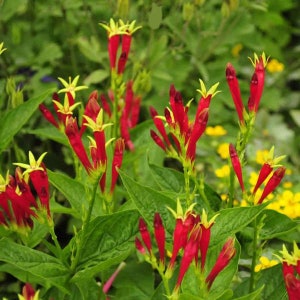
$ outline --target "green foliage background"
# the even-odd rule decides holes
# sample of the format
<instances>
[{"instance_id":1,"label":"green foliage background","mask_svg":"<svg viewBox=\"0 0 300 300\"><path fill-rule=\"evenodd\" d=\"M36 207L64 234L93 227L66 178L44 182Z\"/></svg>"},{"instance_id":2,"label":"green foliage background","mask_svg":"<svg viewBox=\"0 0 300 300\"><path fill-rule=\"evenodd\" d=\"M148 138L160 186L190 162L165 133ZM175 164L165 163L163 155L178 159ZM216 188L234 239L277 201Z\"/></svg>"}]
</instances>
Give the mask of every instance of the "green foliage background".
<instances>
[{"instance_id":1,"label":"green foliage background","mask_svg":"<svg viewBox=\"0 0 300 300\"><path fill-rule=\"evenodd\" d=\"M142 109L139 126L131 132L137 151L134 155L129 153L124 162L121 174L123 185L131 199L124 210L116 213L112 220L96 214L89 229L92 239L85 241L87 245L84 254L87 259L80 261L80 270L72 279L70 289L82 294L89 287L95 290L96 282L86 282L86 278L99 272L104 272L112 253L122 261L134 246L126 241L136 235L137 211L151 224L154 211L160 211L170 233L173 221L165 206L174 206L174 195L181 195L178 187L183 180L179 172L160 167L164 156L149 139L149 106L155 106L160 113L168 103L169 86L172 82L182 93L185 100L199 97L195 91L199 87L198 78L203 79L208 87L219 81L221 93L214 99L210 109L209 125L223 125L229 133L225 140L229 142L235 138L237 130L237 118L225 78L225 66L230 61L238 71L244 103L248 100L248 96L251 67L247 57L263 51L284 64L284 71L276 73L267 73L267 80L256 124L256 132L249 148L249 157L253 156L256 149L269 148L276 144L276 153L288 154L288 164L293 170L293 176L297 188L300 168L299 151L300 101L299 17L300 3L296 0L279 1L275 0L231 0L149 1L55 0L0 0L0 40L7 49L0 57L0 117L2 126L0 130L0 170L3 175L14 161L25 161L29 150L37 153L48 152L45 162L49 170L63 170L65 174L48 171L50 182L57 190L57 200L67 198L71 207L63 207L56 203L52 207L54 212L67 213L75 217L70 224L60 223L68 234L81 216L82 202L77 196L84 193L84 183L75 185L71 178L73 174L71 152L62 146L68 143L63 135L49 126L37 111L37 105L43 101L49 105L51 101L51 93L59 88L57 77L68 78L80 74L80 81L89 86L88 90L80 92L80 99L85 103L92 90L106 91L109 86L109 69L106 32L99 26L98 22L108 22L111 17L130 21L134 20L143 28L134 34L133 47L129 59L131 73L126 75L133 79L141 68L145 70ZM65 279L67 275L64 263L51 256L32 249L25 258L21 255L23 248L10 240L2 239L0 244L8 250L2 253L1 260L10 265L10 273L23 281L27 280L27 269L46 261L49 265L47 270L32 270L31 278L39 284L53 271L53 279L50 283L62 290L61 278ZM238 214L245 217L235 223L235 228L226 227L235 211L223 211L222 222L214 228L219 239L211 242L215 248L227 234L239 232L259 214L259 207L239 208ZM295 224L277 213L269 211L265 215L266 230L262 232L264 239L272 239L294 228ZM106 226L113 226L110 222L124 222L125 216L131 222L127 232L123 233L124 241L119 241L117 236L112 237L113 249L103 247L100 253L92 253L97 246ZM126 278L119 277L116 282L117 291L116 297L124 297L128 291L126 284L132 285L134 273L142 266L131 264ZM218 165L211 154L209 141L204 138L199 151L214 166ZM145 295L154 299L156 295L148 281L143 288L137 286L135 291L138 296ZM19 287L8 283L10 278L3 276L1 292L18 291ZM45 230L41 227L38 233L33 231L32 248L44 238ZM15 257L10 255L12 248L21 256L18 264L14 266ZM187 280L184 286L186 293L183 297L191 297ZM232 51L239 43L242 50L235 56ZM147 270L141 279L147 282L151 272ZM107 261L96 260L91 266L89 258L94 256ZM215 292L217 297L223 297L217 288L223 286L218 282ZM236 297L245 295L241 290L236 290ZM208 190L212 198L219 200L217 195ZM280 229L272 231L279 219ZM265 299L272 295L272 291L265 292ZM96 235L92 235L94 228L100 228ZM121 189L117 192L121 195L126 192ZM235 261L229 275L234 272ZM259 287L266 283L261 280ZM168 178L164 183L160 178ZM286 236L287 241L294 238ZM150 182L152 187L145 188ZM28 258L33 265L28 265Z\"/></svg>"}]
</instances>

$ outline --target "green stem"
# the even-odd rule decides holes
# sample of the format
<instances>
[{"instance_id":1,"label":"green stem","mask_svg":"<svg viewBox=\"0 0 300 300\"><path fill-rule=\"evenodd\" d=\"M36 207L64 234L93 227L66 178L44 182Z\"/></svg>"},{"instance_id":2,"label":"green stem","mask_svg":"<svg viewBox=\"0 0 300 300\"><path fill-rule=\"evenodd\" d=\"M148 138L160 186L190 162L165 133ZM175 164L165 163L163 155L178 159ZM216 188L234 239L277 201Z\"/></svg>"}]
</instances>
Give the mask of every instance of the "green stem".
<instances>
[{"instance_id":1,"label":"green stem","mask_svg":"<svg viewBox=\"0 0 300 300\"><path fill-rule=\"evenodd\" d=\"M258 236L257 219L255 218L253 225L254 232L253 233L253 249L251 268L251 273L249 287L249 293L253 292L254 291L255 279L255 268L257 261L257 248Z\"/></svg>"},{"instance_id":2,"label":"green stem","mask_svg":"<svg viewBox=\"0 0 300 300\"><path fill-rule=\"evenodd\" d=\"M85 235L87 231L91 218L94 205L96 196L96 193L98 186L99 181L101 177L100 175L95 181L92 191L91 199L89 203L89 206L88 211L85 218L83 219L82 232L76 253L74 258L71 264L71 271L74 272L78 264L81 254L83 246L83 243L85 239Z\"/></svg>"},{"instance_id":3,"label":"green stem","mask_svg":"<svg viewBox=\"0 0 300 300\"><path fill-rule=\"evenodd\" d=\"M235 185L235 173L232 166L231 166L230 170L229 187L229 193L228 208L232 208L233 206L234 195Z\"/></svg>"},{"instance_id":4,"label":"green stem","mask_svg":"<svg viewBox=\"0 0 300 300\"><path fill-rule=\"evenodd\" d=\"M188 208L191 204L190 189L190 181L189 172L189 168L184 162L184 173L185 185L186 201L187 206Z\"/></svg>"},{"instance_id":5,"label":"green stem","mask_svg":"<svg viewBox=\"0 0 300 300\"><path fill-rule=\"evenodd\" d=\"M201 176L199 185L198 186L198 190L201 197L204 201L207 207L207 209L211 210L211 207L205 192L205 189L204 178L205 177ZM195 182L197 182L196 179L195 177Z\"/></svg>"},{"instance_id":6,"label":"green stem","mask_svg":"<svg viewBox=\"0 0 300 300\"><path fill-rule=\"evenodd\" d=\"M54 243L56 248L57 249L59 254L59 258L62 259L62 249L59 243L54 229L54 224L52 219L49 223L48 221L49 228L49 232Z\"/></svg>"}]
</instances>

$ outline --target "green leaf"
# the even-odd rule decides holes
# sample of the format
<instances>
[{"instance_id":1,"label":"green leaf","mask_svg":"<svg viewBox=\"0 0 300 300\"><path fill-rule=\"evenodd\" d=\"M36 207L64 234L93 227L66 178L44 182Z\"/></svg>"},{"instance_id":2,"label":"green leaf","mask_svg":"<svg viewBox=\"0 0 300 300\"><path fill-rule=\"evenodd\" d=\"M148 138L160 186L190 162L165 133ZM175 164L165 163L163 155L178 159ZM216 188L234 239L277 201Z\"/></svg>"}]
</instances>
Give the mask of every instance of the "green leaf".
<instances>
[{"instance_id":1,"label":"green leaf","mask_svg":"<svg viewBox=\"0 0 300 300\"><path fill-rule=\"evenodd\" d=\"M242 229L250 223L263 209L267 205L263 204L262 205L249 207L241 207L225 209L220 211L219 215L216 219L215 223L212 227L211 238L210 246L213 246L225 240L229 236L234 234Z\"/></svg>"},{"instance_id":2,"label":"green leaf","mask_svg":"<svg viewBox=\"0 0 300 300\"><path fill-rule=\"evenodd\" d=\"M1 4L1 14L2 22L8 21L11 18L15 15L19 15L23 14L26 10L27 5L28 5L27 0L17 0L15 1L1 1L0 6Z\"/></svg>"},{"instance_id":3,"label":"green leaf","mask_svg":"<svg viewBox=\"0 0 300 300\"><path fill-rule=\"evenodd\" d=\"M109 75L108 71L101 69L103 70L98 70L94 71L87 76L84 81L84 85L90 86L88 85L100 83L108 77Z\"/></svg>"},{"instance_id":4,"label":"green leaf","mask_svg":"<svg viewBox=\"0 0 300 300\"><path fill-rule=\"evenodd\" d=\"M236 300L260 300L261 298L261 294L264 288L264 285L262 285L262 286L253 292L241 297L237 298L234 299Z\"/></svg>"},{"instance_id":5,"label":"green leaf","mask_svg":"<svg viewBox=\"0 0 300 300\"><path fill-rule=\"evenodd\" d=\"M159 28L160 25L162 21L162 7L157 5L158 4L152 3L152 7L148 17L149 19L149 24L150 28L154 30Z\"/></svg>"},{"instance_id":6,"label":"green leaf","mask_svg":"<svg viewBox=\"0 0 300 300\"><path fill-rule=\"evenodd\" d=\"M0 241L0 261L4 262L15 267L15 270L21 270L24 274L28 274L28 276L33 276L35 282L47 288L54 286L67 293L68 292L63 284L66 282L68 275L68 269L57 259L49 255L39 251L31 249L27 247L18 244L6 238L2 238ZM18 278L18 272L11 274ZM9 267L7 272L10 272Z\"/></svg>"},{"instance_id":7,"label":"green leaf","mask_svg":"<svg viewBox=\"0 0 300 300\"><path fill-rule=\"evenodd\" d=\"M150 169L157 183L161 188L163 192L164 190L164 194L169 194L175 198L181 197L181 195L185 198L185 190L184 192L185 183L184 174L174 169L163 167L158 166L153 164L149 164ZM204 183L204 193L206 198L207 198L211 208L216 211L218 210L222 200L216 192L208 185ZM203 200L200 195L197 201L201 207L205 206ZM194 182L191 182L191 189L194 189Z\"/></svg>"},{"instance_id":8,"label":"green leaf","mask_svg":"<svg viewBox=\"0 0 300 300\"><path fill-rule=\"evenodd\" d=\"M26 130L27 133L33 134L37 136L42 140L52 140L66 146L69 146L69 143L65 135L55 127L53 126L47 126L49 127L35 129L31 130Z\"/></svg>"},{"instance_id":9,"label":"green leaf","mask_svg":"<svg viewBox=\"0 0 300 300\"><path fill-rule=\"evenodd\" d=\"M83 211L83 207L86 211L88 208L88 202L86 198L86 191L84 185L80 182L76 180L71 178L64 174L47 170L48 175L50 183L62 193L70 203L72 208L77 212L76 217L81 219Z\"/></svg>"},{"instance_id":10,"label":"green leaf","mask_svg":"<svg viewBox=\"0 0 300 300\"><path fill-rule=\"evenodd\" d=\"M138 225L139 213L135 210L128 210L109 215L96 217L89 225L85 237L82 247L81 259L80 259L77 272L72 279L72 281L76 282L83 279L92 277L97 273L108 268L113 265L117 264L123 260L125 260L135 247L134 238L138 232Z\"/></svg>"},{"instance_id":11,"label":"green leaf","mask_svg":"<svg viewBox=\"0 0 300 300\"><path fill-rule=\"evenodd\" d=\"M182 293L181 295L180 293L179 300L203 300L203 298L199 296L192 295L187 293Z\"/></svg>"},{"instance_id":12,"label":"green leaf","mask_svg":"<svg viewBox=\"0 0 300 300\"><path fill-rule=\"evenodd\" d=\"M252 299L249 294L248 296L249 286L249 278L246 279L238 285L234 292L234 299L244 300L261 299L266 299L264 300L273 299L287 299L287 294L284 283L282 272L282 265L278 264L270 268L265 269L258 273L258 279L256 285L257 290L253 292L254 296ZM255 295L257 291L257 296Z\"/></svg>"},{"instance_id":13,"label":"green leaf","mask_svg":"<svg viewBox=\"0 0 300 300\"><path fill-rule=\"evenodd\" d=\"M159 212L161 216L164 221L164 225L168 232L173 232L174 223L174 219L173 217L167 208L168 207L173 208L171 209L176 210L176 203L175 199L170 198L159 192L149 187L142 185L138 183L121 171L120 176L125 187L129 194L131 199L134 203L141 215L147 223L152 225L153 223L154 213Z\"/></svg>"},{"instance_id":14,"label":"green leaf","mask_svg":"<svg viewBox=\"0 0 300 300\"><path fill-rule=\"evenodd\" d=\"M260 238L263 239L271 239L275 237L279 236L292 230L296 228L297 227L297 223L293 221L288 217L285 215L273 210L266 209L260 216L260 218L263 218L263 223L264 225L260 232Z\"/></svg>"},{"instance_id":15,"label":"green leaf","mask_svg":"<svg viewBox=\"0 0 300 300\"><path fill-rule=\"evenodd\" d=\"M1 117L0 124L0 153L7 148L9 144L13 138L30 118L37 109L39 104L43 102L50 92L47 91L42 94L27 101L15 108L9 111Z\"/></svg>"},{"instance_id":16,"label":"green leaf","mask_svg":"<svg viewBox=\"0 0 300 300\"><path fill-rule=\"evenodd\" d=\"M47 47L42 47L41 51L38 54L35 58L35 62L39 64L40 65L42 65L46 63L52 63L56 61L62 57L63 55L63 53L61 49L58 44L52 42L48 42L47 45Z\"/></svg>"},{"instance_id":17,"label":"green leaf","mask_svg":"<svg viewBox=\"0 0 300 300\"><path fill-rule=\"evenodd\" d=\"M116 299L131 300L150 299L154 291L154 273L152 267L147 263L135 263L131 261L118 275L113 285L117 292L113 295Z\"/></svg>"},{"instance_id":18,"label":"green leaf","mask_svg":"<svg viewBox=\"0 0 300 300\"><path fill-rule=\"evenodd\" d=\"M95 279L91 278L89 278L85 280L78 281L74 284L71 285L71 294L69 299L72 300L80 300L84 299L93 300L98 300L102 298L100 298L101 290L101 286L98 285Z\"/></svg>"},{"instance_id":19,"label":"green leaf","mask_svg":"<svg viewBox=\"0 0 300 300\"><path fill-rule=\"evenodd\" d=\"M165 190L173 192L177 194L185 194L184 188L185 186L184 177L182 173L170 168L162 167L153 164L149 164L150 169L157 183L161 188L161 189L165 191Z\"/></svg>"}]
</instances>

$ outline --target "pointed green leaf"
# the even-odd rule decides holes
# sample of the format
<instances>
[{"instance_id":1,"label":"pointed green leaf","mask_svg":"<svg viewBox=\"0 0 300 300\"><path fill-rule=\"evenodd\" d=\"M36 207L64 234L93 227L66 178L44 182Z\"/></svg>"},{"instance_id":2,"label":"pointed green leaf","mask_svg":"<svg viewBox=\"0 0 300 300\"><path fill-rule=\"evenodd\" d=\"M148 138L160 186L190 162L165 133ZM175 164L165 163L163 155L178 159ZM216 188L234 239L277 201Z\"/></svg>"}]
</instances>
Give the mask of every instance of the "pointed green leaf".
<instances>
[{"instance_id":1,"label":"pointed green leaf","mask_svg":"<svg viewBox=\"0 0 300 300\"><path fill-rule=\"evenodd\" d=\"M86 197L86 193L84 185L80 182L76 180L71 178L64 174L47 170L48 175L50 183L62 193L66 198L77 213L76 217L81 219L83 207L87 210L88 204Z\"/></svg>"},{"instance_id":2,"label":"pointed green leaf","mask_svg":"<svg viewBox=\"0 0 300 300\"><path fill-rule=\"evenodd\" d=\"M0 124L0 153L7 148L9 144L13 138L20 130L38 108L38 105L43 102L48 95L49 95L50 91L47 91L42 94L27 101L13 109L9 111L1 117Z\"/></svg>"},{"instance_id":3,"label":"pointed green leaf","mask_svg":"<svg viewBox=\"0 0 300 300\"><path fill-rule=\"evenodd\" d=\"M164 224L168 232L173 232L174 218L171 214L167 208L168 207L173 208L171 209L176 210L176 199L172 199L157 191L146 186L144 186L138 183L121 171L120 174L123 183L130 196L131 199L140 213L147 223L152 225L155 212L159 212L161 216L164 221Z\"/></svg>"},{"instance_id":4,"label":"pointed green leaf","mask_svg":"<svg viewBox=\"0 0 300 300\"><path fill-rule=\"evenodd\" d=\"M76 282L83 279L92 277L97 273L119 263L127 258L129 254L133 251L135 246L134 239L138 232L138 224L139 214L137 210L128 210L104 216L97 217L89 224L83 244L83 249L78 267L78 271L73 278L72 281Z\"/></svg>"},{"instance_id":5,"label":"pointed green leaf","mask_svg":"<svg viewBox=\"0 0 300 300\"><path fill-rule=\"evenodd\" d=\"M37 136L42 140L49 140L49 139L59 143L63 145L69 146L69 143L65 135L55 127L50 125L47 127L43 128L39 128L31 130L26 130L27 133L33 134Z\"/></svg>"},{"instance_id":6,"label":"pointed green leaf","mask_svg":"<svg viewBox=\"0 0 300 300\"><path fill-rule=\"evenodd\" d=\"M253 292L241 297L234 299L237 300L258 300L262 299L261 296L261 294L264 288L264 285L262 285L262 286Z\"/></svg>"},{"instance_id":7,"label":"pointed green leaf","mask_svg":"<svg viewBox=\"0 0 300 300\"><path fill-rule=\"evenodd\" d=\"M275 237L279 236L292 230L296 228L298 224L285 215L273 210L266 209L260 216L263 220L264 225L260 232L260 238L263 239L271 239Z\"/></svg>"},{"instance_id":8,"label":"pointed green leaf","mask_svg":"<svg viewBox=\"0 0 300 300\"><path fill-rule=\"evenodd\" d=\"M113 285L117 292L113 295L116 299L130 300L135 299L149 299L154 291L154 274L153 270L149 264L145 262L143 263L138 263L130 262L130 264L127 264L123 270L119 273Z\"/></svg>"},{"instance_id":9,"label":"pointed green leaf","mask_svg":"<svg viewBox=\"0 0 300 300\"><path fill-rule=\"evenodd\" d=\"M50 288L51 286L55 286L64 292L68 292L64 286L68 276L68 269L57 259L49 255L39 251L31 249L27 247L18 244L6 238L2 238L0 241L0 261L4 262L15 267L15 270L19 269L22 272L28 276L35 279L36 283L40 284L46 288ZM16 274L11 275L18 276L17 271Z\"/></svg>"},{"instance_id":10,"label":"pointed green leaf","mask_svg":"<svg viewBox=\"0 0 300 300\"><path fill-rule=\"evenodd\" d=\"M149 166L155 179L157 183L165 194L170 194L170 196L181 197L181 195L185 198L185 192L184 190L185 184L184 174L174 169L163 167L158 166L153 164L149 164ZM218 194L208 185L204 183L204 193L209 203L211 208L216 212L219 208L222 201ZM200 199L196 201L203 207L203 200L199 194ZM194 182L191 182L191 189L194 189Z\"/></svg>"},{"instance_id":11,"label":"pointed green leaf","mask_svg":"<svg viewBox=\"0 0 300 300\"><path fill-rule=\"evenodd\" d=\"M242 229L255 219L254 218L263 210L263 208L267 205L263 204L262 205L249 207L239 207L226 209L219 211L219 215L216 219L215 223L212 227L211 240L210 246L213 246L225 240L229 236L234 234Z\"/></svg>"}]
</instances>

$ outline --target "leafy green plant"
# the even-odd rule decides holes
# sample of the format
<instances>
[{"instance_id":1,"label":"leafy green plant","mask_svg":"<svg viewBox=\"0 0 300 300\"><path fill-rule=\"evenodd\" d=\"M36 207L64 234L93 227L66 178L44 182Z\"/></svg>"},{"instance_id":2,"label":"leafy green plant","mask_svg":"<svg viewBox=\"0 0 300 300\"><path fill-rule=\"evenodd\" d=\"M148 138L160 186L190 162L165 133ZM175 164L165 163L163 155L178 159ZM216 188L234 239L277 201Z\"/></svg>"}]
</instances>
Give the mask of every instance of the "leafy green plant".
<instances>
[{"instance_id":1,"label":"leafy green plant","mask_svg":"<svg viewBox=\"0 0 300 300\"><path fill-rule=\"evenodd\" d=\"M140 0L134 5L128 1L120 1L103 12L104 3L91 1L58 1L55 7L48 3L36 3L31 7L28 1L18 0L18 7L5 0L3 4L4 17L1 22L13 38L0 44L2 75L15 74L6 84L7 97L3 96L0 124L2 174L0 178L0 256L3 287L0 291L2 297L10 298L19 293L19 299L185 299L297 299L299 292L299 225L299 193L286 178L291 168L284 155L274 156L275 149L268 144L270 139L276 145L276 153L291 154L281 141L288 141L290 130L276 111L281 103L265 101L271 94L279 96L287 91L274 88L285 81L281 72L275 77L273 70L281 68L285 57L283 49L289 42L289 33L281 13L296 6L291 0L276 7L272 2L234 1L181 1L158 4ZM126 19L128 15L148 16L148 20L130 22L109 18L114 8L116 15ZM273 61L264 54L254 56L252 64L243 59L253 51L264 51L280 60ZM45 31L53 22L63 20L64 30L55 29L50 36ZM283 40L273 34L263 37L271 25L283 31ZM194 76L201 77L198 96L193 100ZM33 39L23 49L24 55L20 56L22 40L33 35ZM26 75L19 73L21 66L30 67ZM96 12L107 21L94 21ZM265 150L261 159L255 158L258 150ZM29 15L41 22L25 22ZM182 13L179 18L172 15L179 9ZM96 90L87 94L87 84ZM50 79L51 83L39 82L41 78ZM24 156L23 152L29 152L29 164ZM46 51L38 41L45 41ZM66 66L59 59L71 61ZM269 133L274 125L278 132ZM28 142L23 141L24 134L28 136ZM264 124L265 133L259 130ZM257 43L250 40L255 35ZM34 56L35 47L39 54Z\"/></svg>"}]
</instances>

